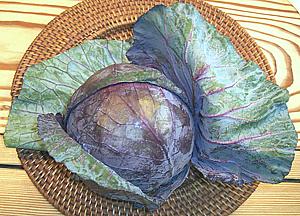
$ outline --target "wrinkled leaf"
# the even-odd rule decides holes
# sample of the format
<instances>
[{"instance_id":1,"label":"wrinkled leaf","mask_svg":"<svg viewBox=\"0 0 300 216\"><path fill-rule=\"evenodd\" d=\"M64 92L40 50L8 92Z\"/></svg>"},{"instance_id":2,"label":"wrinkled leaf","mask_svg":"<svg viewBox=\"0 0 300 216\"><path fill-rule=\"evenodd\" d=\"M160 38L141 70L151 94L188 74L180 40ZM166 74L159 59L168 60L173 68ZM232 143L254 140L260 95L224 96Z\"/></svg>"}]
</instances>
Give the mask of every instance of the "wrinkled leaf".
<instances>
[{"instance_id":1,"label":"wrinkled leaf","mask_svg":"<svg viewBox=\"0 0 300 216\"><path fill-rule=\"evenodd\" d=\"M128 42L118 41L109 41L101 39L88 41L57 56L36 65L30 66L25 74L22 89L19 96L14 100L4 136L5 144L8 147L14 147L41 150L45 150L45 146L41 141L37 133L37 117L39 114L64 112L69 101L73 93L95 72L112 64L126 62L125 52L129 47Z\"/></svg>"},{"instance_id":2,"label":"wrinkled leaf","mask_svg":"<svg viewBox=\"0 0 300 216\"><path fill-rule=\"evenodd\" d=\"M63 129L53 114L45 114L43 115L39 115L38 122L39 134L45 144L45 148L54 159L58 162L64 163L68 170L78 175L85 180L91 181L97 185L97 191L102 195L122 200L135 202L151 210L158 207L157 202L142 192L141 189L135 186L122 178L114 171L100 161L96 159L81 148L81 145L72 139Z\"/></svg>"},{"instance_id":3,"label":"wrinkled leaf","mask_svg":"<svg viewBox=\"0 0 300 216\"><path fill-rule=\"evenodd\" d=\"M297 141L297 135L288 114L286 103L288 99L288 92L267 80L261 69L255 63L245 61L236 51L228 38L218 33L215 27L206 22L192 5L179 3L168 7L160 5L152 9L138 20L134 27L134 43L127 53L127 58L135 64L152 67L161 71L179 88L183 91L185 101L192 111L195 124L195 134L196 138L192 161L195 166L209 179L241 184L251 182L256 180L273 183L281 181L289 172L294 155L294 151Z\"/></svg>"}]
</instances>

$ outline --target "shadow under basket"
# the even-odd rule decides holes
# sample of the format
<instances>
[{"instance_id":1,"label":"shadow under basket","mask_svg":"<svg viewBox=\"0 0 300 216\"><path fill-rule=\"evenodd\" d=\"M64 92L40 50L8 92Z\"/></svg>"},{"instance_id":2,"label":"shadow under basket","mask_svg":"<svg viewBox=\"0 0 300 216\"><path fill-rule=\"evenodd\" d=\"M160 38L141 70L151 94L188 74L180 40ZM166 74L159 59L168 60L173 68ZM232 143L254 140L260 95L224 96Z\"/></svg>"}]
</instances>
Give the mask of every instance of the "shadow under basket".
<instances>
[{"instance_id":1,"label":"shadow under basket","mask_svg":"<svg viewBox=\"0 0 300 216\"><path fill-rule=\"evenodd\" d=\"M56 208L65 215L163 215L228 215L234 211L254 192L258 183L239 187L218 182L211 182L205 179L196 169L192 168L187 179L158 210L151 214L143 209L134 209L131 203L108 199L94 192L78 179L62 164L55 162L46 152L18 149L18 155L25 170L34 184L47 200ZM28 48L19 65L14 78L11 93L13 98L17 97L22 87L24 73L29 66L50 58L71 48L88 39L99 37L108 39L129 40L132 36L132 26L138 17L154 6L160 4L169 5L177 1L167 0L159 1L147 0L86 0L72 7L64 12L49 23ZM267 75L269 80L274 81L274 76L266 59L260 48L245 30L234 20L223 12L203 1L185 1L194 5L206 20L216 26L219 32L229 37L237 50L245 59L255 61Z\"/></svg>"}]
</instances>

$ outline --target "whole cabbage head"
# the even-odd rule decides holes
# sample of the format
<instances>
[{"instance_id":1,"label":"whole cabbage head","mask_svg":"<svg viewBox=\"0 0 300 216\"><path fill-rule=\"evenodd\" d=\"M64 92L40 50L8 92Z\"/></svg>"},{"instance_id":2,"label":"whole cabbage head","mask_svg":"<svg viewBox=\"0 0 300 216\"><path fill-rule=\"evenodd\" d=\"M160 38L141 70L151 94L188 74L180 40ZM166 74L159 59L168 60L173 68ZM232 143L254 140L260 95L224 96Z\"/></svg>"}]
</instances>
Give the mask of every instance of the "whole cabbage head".
<instances>
[{"instance_id":1,"label":"whole cabbage head","mask_svg":"<svg viewBox=\"0 0 300 216\"><path fill-rule=\"evenodd\" d=\"M129 181L140 188L145 193L155 193L160 186L169 183L174 176L186 171L185 169L191 158L193 146L193 124L188 111L185 105L176 95L165 89L148 83L121 83L116 85L112 85L94 92L73 106L68 115L65 123L67 132L71 137L81 144L84 149L98 160L102 162L111 168L123 178ZM78 91L83 92L86 86L84 85ZM74 93L74 98L78 95ZM90 79L94 79L93 75ZM73 101L77 99L72 98Z\"/></svg>"}]
</instances>

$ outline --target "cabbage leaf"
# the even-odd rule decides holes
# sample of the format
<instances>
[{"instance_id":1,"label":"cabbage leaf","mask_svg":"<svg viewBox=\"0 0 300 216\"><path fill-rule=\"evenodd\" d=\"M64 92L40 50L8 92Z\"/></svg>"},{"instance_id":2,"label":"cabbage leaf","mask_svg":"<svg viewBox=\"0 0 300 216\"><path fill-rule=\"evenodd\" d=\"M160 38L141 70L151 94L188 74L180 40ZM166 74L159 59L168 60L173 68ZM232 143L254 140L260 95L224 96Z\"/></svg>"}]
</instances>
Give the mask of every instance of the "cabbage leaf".
<instances>
[{"instance_id":1,"label":"cabbage leaf","mask_svg":"<svg viewBox=\"0 0 300 216\"><path fill-rule=\"evenodd\" d=\"M109 41L101 39L97 39L88 41L50 59L29 67L24 76L24 80L20 94L13 102L4 136L4 142L7 147L41 150L46 150L45 145L41 140L37 132L37 117L39 114L54 113L63 113L66 109L68 103L73 93L95 72L112 64L128 62L125 53L129 47L129 43L122 41Z\"/></svg>"},{"instance_id":2,"label":"cabbage leaf","mask_svg":"<svg viewBox=\"0 0 300 216\"><path fill-rule=\"evenodd\" d=\"M180 3L167 7L160 5L155 7L138 19L134 26L134 43L127 53L128 59L135 64L154 68L160 71L178 87L183 91L183 98L193 113L195 128L195 145L192 160L195 167L211 180L221 180L225 182L240 184L252 182L256 180L273 183L280 182L289 171L294 157L294 151L297 141L297 135L289 116L286 104L289 98L288 91L268 81L262 70L253 62L244 60L237 52L228 38L218 33L214 26L205 21L194 6Z\"/></svg>"}]
</instances>

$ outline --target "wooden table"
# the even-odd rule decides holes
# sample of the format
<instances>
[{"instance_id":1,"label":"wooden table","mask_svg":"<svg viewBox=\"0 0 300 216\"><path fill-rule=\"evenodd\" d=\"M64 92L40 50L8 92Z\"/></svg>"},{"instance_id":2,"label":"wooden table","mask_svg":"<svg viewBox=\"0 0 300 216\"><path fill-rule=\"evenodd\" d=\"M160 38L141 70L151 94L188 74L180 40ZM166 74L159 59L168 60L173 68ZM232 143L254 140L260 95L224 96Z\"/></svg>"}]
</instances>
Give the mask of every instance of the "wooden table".
<instances>
[{"instance_id":1,"label":"wooden table","mask_svg":"<svg viewBox=\"0 0 300 216\"><path fill-rule=\"evenodd\" d=\"M272 68L276 73L277 84L289 90L291 97L288 105L291 117L299 134L300 131L300 15L290 3L286 0L208 0L206 1L226 12L240 23L256 40L263 50L270 63ZM0 0L0 127L0 133L3 134L11 102L10 87L17 65L28 46L49 21L65 10L79 2L75 0L18 0L4 1ZM0 140L0 215L60 215L60 213L47 202L30 181L20 164L14 149L8 149L4 147L2 134ZM253 194L233 215L300 215L300 145L299 143L291 172L287 177L286 182L277 185L261 184Z\"/></svg>"}]
</instances>

